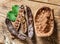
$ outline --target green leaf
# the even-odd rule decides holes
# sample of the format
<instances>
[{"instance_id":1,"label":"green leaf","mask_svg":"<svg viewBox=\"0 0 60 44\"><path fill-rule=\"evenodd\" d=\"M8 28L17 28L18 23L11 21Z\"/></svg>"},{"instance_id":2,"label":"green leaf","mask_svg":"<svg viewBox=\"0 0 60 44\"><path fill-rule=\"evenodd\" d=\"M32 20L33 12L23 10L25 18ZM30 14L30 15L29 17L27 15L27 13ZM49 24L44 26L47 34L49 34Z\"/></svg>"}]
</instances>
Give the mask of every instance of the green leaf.
<instances>
[{"instance_id":1,"label":"green leaf","mask_svg":"<svg viewBox=\"0 0 60 44\"><path fill-rule=\"evenodd\" d=\"M17 18L13 15L10 15L8 19L9 19L14 22L16 19Z\"/></svg>"},{"instance_id":2,"label":"green leaf","mask_svg":"<svg viewBox=\"0 0 60 44\"><path fill-rule=\"evenodd\" d=\"M7 17L12 21L15 21L19 11L19 6L17 5L13 5L12 7L12 11L10 11L7 13Z\"/></svg>"},{"instance_id":3,"label":"green leaf","mask_svg":"<svg viewBox=\"0 0 60 44\"><path fill-rule=\"evenodd\" d=\"M14 5L13 7L12 5L12 10L15 16L17 17L19 10L19 6L18 5Z\"/></svg>"},{"instance_id":4,"label":"green leaf","mask_svg":"<svg viewBox=\"0 0 60 44\"><path fill-rule=\"evenodd\" d=\"M11 11L10 10L7 14L8 19L14 22L16 19L16 18L13 12Z\"/></svg>"}]
</instances>

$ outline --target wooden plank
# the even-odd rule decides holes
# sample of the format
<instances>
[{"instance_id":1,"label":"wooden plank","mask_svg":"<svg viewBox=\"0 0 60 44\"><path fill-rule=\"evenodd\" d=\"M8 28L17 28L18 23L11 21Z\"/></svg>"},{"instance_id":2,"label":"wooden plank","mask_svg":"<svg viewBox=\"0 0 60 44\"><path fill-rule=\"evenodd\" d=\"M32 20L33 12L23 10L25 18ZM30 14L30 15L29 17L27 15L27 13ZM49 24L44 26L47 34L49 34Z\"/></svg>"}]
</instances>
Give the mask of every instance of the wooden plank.
<instances>
[{"instance_id":1,"label":"wooden plank","mask_svg":"<svg viewBox=\"0 0 60 44\"><path fill-rule=\"evenodd\" d=\"M38 10L39 9L44 6L51 7L49 8L54 9L54 17L55 17L57 23L60 23L60 22L57 22L58 21L60 21L59 17L58 20L56 16L60 16L60 11L59 13L60 9L60 6L56 6L48 4L35 2L29 1L25 1L17 2L17 3L14 1L10 1L10 2L2 4L1 7L4 5L8 7L6 8L10 8L6 11L5 10L7 9L4 9L1 11L0 9L0 12L5 14L7 17L7 13L10 9L11 10L12 5L16 5L15 4L19 5L23 4L29 6L31 9L34 17L34 19ZM54 29L55 30L53 34L49 37L45 38L38 38L37 36L37 39L39 39L37 44L41 44L39 43L44 44L54 44L58 43L54 40L57 40L57 36L56 38L57 34L56 33L60 31L57 31ZM16 41L20 41L16 39L15 41ZM18 43L20 44L22 43L20 42ZM59 29L60 26L58 27ZM18 42L15 43L17 44ZM22 44L24 44L23 42ZM3 11L4 10L4 13ZM1 16L1 15L0 14L0 16ZM58 35L59 35L59 34L58 33ZM60 38L59 37L59 39L60 39ZM57 30L58 30L58 29L57 29Z\"/></svg>"},{"instance_id":2,"label":"wooden plank","mask_svg":"<svg viewBox=\"0 0 60 44\"><path fill-rule=\"evenodd\" d=\"M30 0L32 1L39 2L48 3L56 5L60 5L60 0L55 1L57 0Z\"/></svg>"}]
</instances>

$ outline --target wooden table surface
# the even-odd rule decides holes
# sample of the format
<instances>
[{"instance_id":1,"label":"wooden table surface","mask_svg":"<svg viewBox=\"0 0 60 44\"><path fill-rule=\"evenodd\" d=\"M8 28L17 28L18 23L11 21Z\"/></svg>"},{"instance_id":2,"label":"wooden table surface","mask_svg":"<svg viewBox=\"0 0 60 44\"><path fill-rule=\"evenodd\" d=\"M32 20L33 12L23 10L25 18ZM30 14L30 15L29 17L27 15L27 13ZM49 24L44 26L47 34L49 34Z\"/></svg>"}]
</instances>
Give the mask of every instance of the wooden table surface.
<instances>
[{"instance_id":1,"label":"wooden table surface","mask_svg":"<svg viewBox=\"0 0 60 44\"><path fill-rule=\"evenodd\" d=\"M2 32L0 32L0 33L3 33L3 29L2 26L4 22L7 15L7 13L8 11L11 10L12 5L18 4L17 5L20 5L23 4L29 6L31 8L33 15L35 19L36 12L38 11L38 9L40 9L41 7L46 6L51 8L54 9L54 20L55 20L55 28L54 28L54 31L53 34L50 37L43 37L44 38L36 37L37 38L37 44L60 44L60 35L59 34L60 34L60 6L56 6L56 5L45 4L45 3L32 2L32 1L20 1L20 2L18 1L16 2L16 1L7 1L7 2L4 2L2 4L0 4L0 29ZM17 39L13 40L15 42L15 44L25 44L18 40ZM1 36L0 36L0 40L2 44L4 40L3 34L0 34ZM9 37L11 38L11 36L10 33L8 32L8 30L7 30L7 34L10 35ZM6 25L4 24L4 25ZM1 39L1 38L3 38ZM6 28L7 29L7 28Z\"/></svg>"}]
</instances>

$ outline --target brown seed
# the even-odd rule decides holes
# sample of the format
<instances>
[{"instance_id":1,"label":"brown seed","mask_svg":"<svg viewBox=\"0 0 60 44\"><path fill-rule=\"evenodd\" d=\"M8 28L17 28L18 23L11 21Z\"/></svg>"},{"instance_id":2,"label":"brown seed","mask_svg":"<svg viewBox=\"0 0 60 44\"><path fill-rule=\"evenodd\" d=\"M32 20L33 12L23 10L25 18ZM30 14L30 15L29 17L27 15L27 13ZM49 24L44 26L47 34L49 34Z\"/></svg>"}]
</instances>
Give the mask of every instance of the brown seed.
<instances>
[{"instance_id":1,"label":"brown seed","mask_svg":"<svg viewBox=\"0 0 60 44\"><path fill-rule=\"evenodd\" d=\"M19 24L18 20L17 22L16 20L15 24Z\"/></svg>"},{"instance_id":2,"label":"brown seed","mask_svg":"<svg viewBox=\"0 0 60 44\"><path fill-rule=\"evenodd\" d=\"M21 22L18 20L17 18L17 22Z\"/></svg>"},{"instance_id":3,"label":"brown seed","mask_svg":"<svg viewBox=\"0 0 60 44\"><path fill-rule=\"evenodd\" d=\"M16 27L18 27L18 24L15 24Z\"/></svg>"}]
</instances>

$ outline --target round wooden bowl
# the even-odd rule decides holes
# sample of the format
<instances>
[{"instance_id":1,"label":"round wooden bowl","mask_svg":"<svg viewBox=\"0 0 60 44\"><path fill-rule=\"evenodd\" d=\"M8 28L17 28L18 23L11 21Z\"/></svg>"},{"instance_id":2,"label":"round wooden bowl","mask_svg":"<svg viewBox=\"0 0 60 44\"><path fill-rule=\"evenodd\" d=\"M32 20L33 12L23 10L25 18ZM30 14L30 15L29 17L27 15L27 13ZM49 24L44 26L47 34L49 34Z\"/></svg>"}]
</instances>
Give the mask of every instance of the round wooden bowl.
<instances>
[{"instance_id":1,"label":"round wooden bowl","mask_svg":"<svg viewBox=\"0 0 60 44\"><path fill-rule=\"evenodd\" d=\"M35 22L34 20L35 24L35 30L36 36L41 37L45 37L49 36L53 33L54 25L54 14L52 9L48 7L44 7L40 8L37 12L35 18Z\"/></svg>"}]
</instances>

